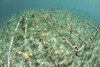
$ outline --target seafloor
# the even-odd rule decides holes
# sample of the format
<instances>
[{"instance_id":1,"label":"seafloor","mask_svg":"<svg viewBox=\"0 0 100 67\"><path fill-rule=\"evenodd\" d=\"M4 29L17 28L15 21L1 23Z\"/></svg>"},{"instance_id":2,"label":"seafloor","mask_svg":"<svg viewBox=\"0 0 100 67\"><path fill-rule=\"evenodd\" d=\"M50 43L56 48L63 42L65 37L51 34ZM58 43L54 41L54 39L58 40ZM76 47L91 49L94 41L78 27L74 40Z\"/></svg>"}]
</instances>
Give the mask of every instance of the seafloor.
<instances>
[{"instance_id":1,"label":"seafloor","mask_svg":"<svg viewBox=\"0 0 100 67\"><path fill-rule=\"evenodd\" d=\"M15 16L8 21L2 28L0 32L0 67L99 67L100 65L100 34L99 29L100 29L96 24L85 17L83 16L81 16L72 12L64 10L48 9L39 9L41 10L26 11L22 13L24 14L20 16L16 16L20 13L17 12Z\"/></svg>"}]
</instances>

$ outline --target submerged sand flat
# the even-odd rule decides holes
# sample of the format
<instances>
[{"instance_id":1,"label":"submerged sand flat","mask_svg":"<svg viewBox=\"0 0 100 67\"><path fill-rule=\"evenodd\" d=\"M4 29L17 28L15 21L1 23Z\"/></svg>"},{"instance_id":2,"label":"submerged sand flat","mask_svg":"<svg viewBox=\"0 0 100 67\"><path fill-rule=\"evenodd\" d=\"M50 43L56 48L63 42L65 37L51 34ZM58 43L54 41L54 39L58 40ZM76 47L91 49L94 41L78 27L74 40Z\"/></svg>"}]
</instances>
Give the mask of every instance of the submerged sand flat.
<instances>
[{"instance_id":1,"label":"submerged sand flat","mask_svg":"<svg viewBox=\"0 0 100 67\"><path fill-rule=\"evenodd\" d=\"M91 21L85 17L83 16L79 16L79 15L69 11L52 9L39 9L41 10L25 11L22 16L18 17L17 15L17 18L15 17L5 24L5 26L1 29L0 34L0 67L26 67L67 67L99 67L100 65L100 59L99 54L100 56L100 49L99 51L100 45L99 47L100 41L100 33L99 31L100 27L99 27Z\"/></svg>"}]
</instances>

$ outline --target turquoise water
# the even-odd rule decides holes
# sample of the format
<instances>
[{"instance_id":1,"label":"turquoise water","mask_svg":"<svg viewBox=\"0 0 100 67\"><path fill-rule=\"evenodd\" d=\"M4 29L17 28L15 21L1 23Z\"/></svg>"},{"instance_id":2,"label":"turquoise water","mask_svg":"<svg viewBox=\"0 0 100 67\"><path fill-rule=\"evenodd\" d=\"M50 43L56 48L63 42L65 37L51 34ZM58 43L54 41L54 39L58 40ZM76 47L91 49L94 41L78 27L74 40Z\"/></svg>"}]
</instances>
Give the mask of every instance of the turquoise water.
<instances>
[{"instance_id":1,"label":"turquoise water","mask_svg":"<svg viewBox=\"0 0 100 67\"><path fill-rule=\"evenodd\" d=\"M35 9L42 8L61 8L73 11L87 16L92 20L96 21L97 24L100 24L99 21L100 23L100 15L99 14L100 10L99 5L100 7L100 0L0 0L0 23L3 19L4 20L10 17L15 13L18 11L27 10Z\"/></svg>"},{"instance_id":2,"label":"turquoise water","mask_svg":"<svg viewBox=\"0 0 100 67\"><path fill-rule=\"evenodd\" d=\"M100 6L98 0L93 1L93 0L67 0L20 0L1 0L0 3L0 29L2 25L3 24L9 20L10 20L0 31L0 67L99 67L100 65L100 44L100 31L99 33L100 28L99 18L100 18L99 14L100 8L96 8ZM97 24L95 24L91 22L95 22ZM22 17L18 18L16 18L20 16Z\"/></svg>"}]
</instances>

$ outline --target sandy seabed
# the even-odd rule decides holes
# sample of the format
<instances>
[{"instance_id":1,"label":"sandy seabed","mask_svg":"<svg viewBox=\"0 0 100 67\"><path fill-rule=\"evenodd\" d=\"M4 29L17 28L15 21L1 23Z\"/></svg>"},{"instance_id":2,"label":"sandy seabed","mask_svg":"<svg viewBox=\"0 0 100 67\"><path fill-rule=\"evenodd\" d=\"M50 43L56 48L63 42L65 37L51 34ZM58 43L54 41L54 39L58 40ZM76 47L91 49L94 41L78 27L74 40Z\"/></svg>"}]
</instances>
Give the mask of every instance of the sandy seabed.
<instances>
[{"instance_id":1,"label":"sandy seabed","mask_svg":"<svg viewBox=\"0 0 100 67\"><path fill-rule=\"evenodd\" d=\"M13 67L99 67L100 65L100 49L99 51L100 45L99 47L100 41L100 36L99 27L91 21L90 21L85 17L79 15L69 11L52 9L39 9L41 10L25 11L25 12L22 16L18 18L18 16L13 18L13 19L6 23L4 27L1 29L0 34L0 67L8 67L6 66Z\"/></svg>"}]
</instances>

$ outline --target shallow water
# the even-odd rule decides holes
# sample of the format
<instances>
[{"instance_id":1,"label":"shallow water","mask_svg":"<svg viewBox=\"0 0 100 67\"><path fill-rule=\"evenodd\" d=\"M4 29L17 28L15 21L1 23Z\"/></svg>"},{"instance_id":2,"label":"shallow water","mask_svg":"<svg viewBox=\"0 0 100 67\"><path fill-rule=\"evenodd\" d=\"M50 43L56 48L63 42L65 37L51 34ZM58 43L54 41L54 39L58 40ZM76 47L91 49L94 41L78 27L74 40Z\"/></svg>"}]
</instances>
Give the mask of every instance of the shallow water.
<instances>
[{"instance_id":1,"label":"shallow water","mask_svg":"<svg viewBox=\"0 0 100 67\"><path fill-rule=\"evenodd\" d=\"M0 41L0 64L1 67L5 66L5 67L9 65L9 66L13 67L24 66L37 67L35 66L44 67L58 67L56 66L64 67L68 66L73 67L99 67L100 63L99 51L99 47L100 34L98 26L93 23L89 20L75 13L69 11L56 9L42 9L40 10L26 11L21 18L18 18L19 17L15 15L11 20L17 18L16 20L8 23L4 26L0 32ZM10 61L10 65L9 63Z\"/></svg>"},{"instance_id":2,"label":"shallow water","mask_svg":"<svg viewBox=\"0 0 100 67\"><path fill-rule=\"evenodd\" d=\"M72 0L60 0L62 1L54 0L33 0L28 1L26 0L19 0L21 1L15 0L11 0L7 1L5 0L1 0L0 3L0 29L1 27L0 34L0 67L6 67L9 65L12 67L16 67L20 66L25 67L31 66L30 67L67 67L65 66L72 67L99 67L100 65L100 45L99 47L100 39L99 24L100 18L99 14L100 8L96 8L100 6L99 4L99 0L94 0L96 1L90 0L76 0L78 1ZM8 20L10 21L16 18L17 18L19 18L14 21L10 22L8 22ZM5 26L2 25L5 24L6 21L7 22ZM22 16L23 14L23 17L19 17ZM8 63L11 62L10 64ZM13 38L14 36L14 40Z\"/></svg>"},{"instance_id":3,"label":"shallow water","mask_svg":"<svg viewBox=\"0 0 100 67\"><path fill-rule=\"evenodd\" d=\"M73 11L87 16L92 20L97 21L95 22L99 24L100 20L99 17L100 19L99 11L100 13L100 7L99 9L100 3L100 1L98 0L93 1L95 0L33 0L35 1L31 0L27 1L29 0L6 0L8 1L4 0L0 0L0 21L6 19L4 18L9 18L10 17L15 13L18 11L27 10L35 9L42 8L61 8Z\"/></svg>"}]
</instances>

